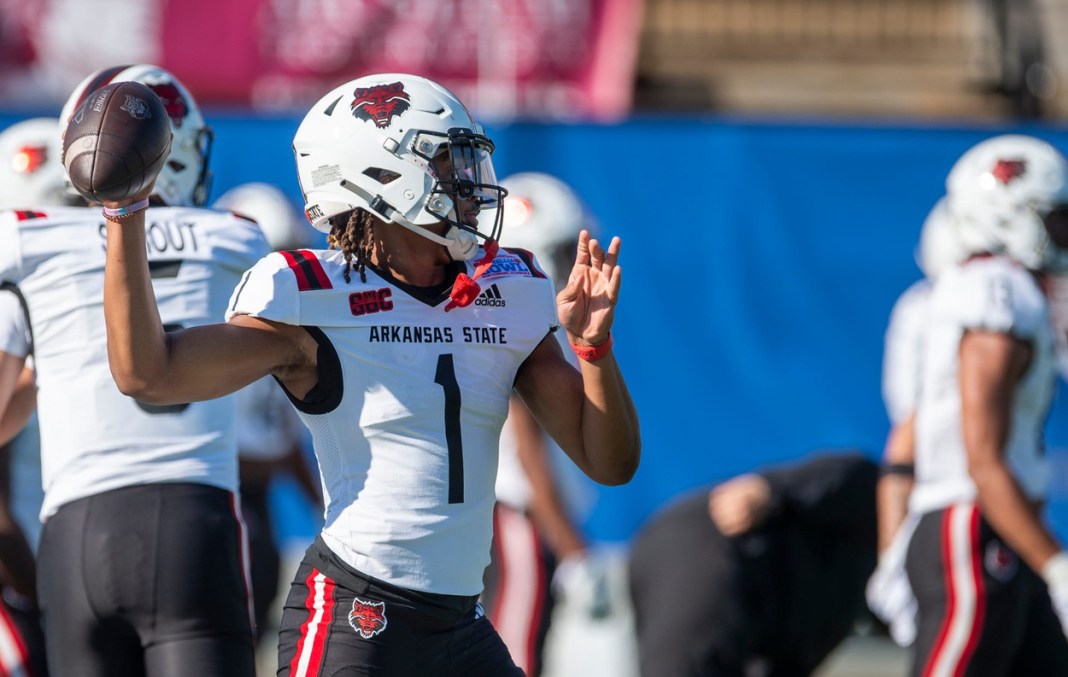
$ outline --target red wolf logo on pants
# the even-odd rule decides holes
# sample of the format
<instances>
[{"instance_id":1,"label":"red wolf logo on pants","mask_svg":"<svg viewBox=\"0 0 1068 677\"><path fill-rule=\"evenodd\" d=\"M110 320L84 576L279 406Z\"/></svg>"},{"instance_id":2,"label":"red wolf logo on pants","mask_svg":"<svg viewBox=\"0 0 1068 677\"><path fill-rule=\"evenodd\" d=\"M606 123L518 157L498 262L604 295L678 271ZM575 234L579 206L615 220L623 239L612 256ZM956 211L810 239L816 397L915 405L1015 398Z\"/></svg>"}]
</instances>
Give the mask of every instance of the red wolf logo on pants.
<instances>
[{"instance_id":1,"label":"red wolf logo on pants","mask_svg":"<svg viewBox=\"0 0 1068 677\"><path fill-rule=\"evenodd\" d=\"M348 620L351 626L365 639L369 639L384 630L387 625L387 619L384 610L385 602L372 602L354 598L352 611L348 614Z\"/></svg>"}]
</instances>

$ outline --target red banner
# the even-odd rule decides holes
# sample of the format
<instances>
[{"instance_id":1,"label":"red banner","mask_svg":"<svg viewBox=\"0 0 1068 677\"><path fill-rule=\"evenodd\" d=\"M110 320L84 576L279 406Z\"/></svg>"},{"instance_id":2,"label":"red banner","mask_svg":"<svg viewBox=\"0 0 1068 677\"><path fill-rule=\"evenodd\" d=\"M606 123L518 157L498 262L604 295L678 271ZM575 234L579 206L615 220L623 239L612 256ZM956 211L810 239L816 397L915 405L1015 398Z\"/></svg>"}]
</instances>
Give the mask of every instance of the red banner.
<instances>
[{"instance_id":1,"label":"red banner","mask_svg":"<svg viewBox=\"0 0 1068 677\"><path fill-rule=\"evenodd\" d=\"M339 83L373 72L407 72L435 79L458 94L479 116L494 119L525 117L568 119L614 119L629 112L643 0L143 0L0 0L0 97L0 105L44 100L59 104L82 77L95 68L127 62L157 63L171 70L187 84L202 104L250 105L263 110L302 110Z\"/></svg>"}]
</instances>

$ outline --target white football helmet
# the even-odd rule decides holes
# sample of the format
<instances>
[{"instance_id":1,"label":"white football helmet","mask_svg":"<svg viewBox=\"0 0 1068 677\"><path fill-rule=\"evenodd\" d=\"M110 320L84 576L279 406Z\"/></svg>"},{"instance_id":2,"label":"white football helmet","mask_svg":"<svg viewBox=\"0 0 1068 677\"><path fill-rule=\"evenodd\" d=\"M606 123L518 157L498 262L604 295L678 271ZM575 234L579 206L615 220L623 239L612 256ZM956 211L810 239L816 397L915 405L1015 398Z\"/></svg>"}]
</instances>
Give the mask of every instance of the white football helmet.
<instances>
[{"instance_id":1,"label":"white football helmet","mask_svg":"<svg viewBox=\"0 0 1068 677\"><path fill-rule=\"evenodd\" d=\"M271 248L277 251L313 247L316 243L318 233L313 230L296 207L279 188L267 183L253 182L237 186L227 191L213 203L213 208L227 210L251 218L259 224Z\"/></svg>"},{"instance_id":2,"label":"white football helmet","mask_svg":"<svg viewBox=\"0 0 1068 677\"><path fill-rule=\"evenodd\" d=\"M57 122L56 118L34 118L14 124L0 132L0 208L38 207L71 204L78 204L66 191L66 181L60 157L61 151L59 136L56 130Z\"/></svg>"},{"instance_id":3,"label":"white football helmet","mask_svg":"<svg viewBox=\"0 0 1068 677\"><path fill-rule=\"evenodd\" d=\"M116 82L133 81L146 85L160 97L171 119L173 136L170 154L156 181L153 196L167 206L201 206L207 203L211 176L208 165L213 137L212 131L205 121L192 95L173 74L157 66L140 64L118 66L97 71L86 78L77 86L63 107L60 119L60 127L62 135L72 114L89 94L99 88Z\"/></svg>"},{"instance_id":4,"label":"white football helmet","mask_svg":"<svg viewBox=\"0 0 1068 677\"><path fill-rule=\"evenodd\" d=\"M1068 245L1068 162L1062 154L1050 144L1036 138L1022 135L1003 135L983 141L965 152L955 164L947 177L947 195L949 210L956 222L962 244L968 253L995 253L1008 255L1031 271L1058 271L1068 269L1068 256L1063 248Z\"/></svg>"},{"instance_id":5,"label":"white football helmet","mask_svg":"<svg viewBox=\"0 0 1068 677\"><path fill-rule=\"evenodd\" d=\"M512 175L502 180L501 184L508 192L501 208L503 212L502 231L504 235L504 246L526 249L532 252L559 290L565 286L575 259L579 231L583 229L593 231L595 226L591 213L576 193L564 182L547 174L535 172L525 172Z\"/></svg>"},{"instance_id":6,"label":"white football helmet","mask_svg":"<svg viewBox=\"0 0 1068 677\"><path fill-rule=\"evenodd\" d=\"M496 207L505 192L496 182L491 159L494 145L457 97L433 81L409 74L379 74L359 78L334 89L313 106L297 130L293 143L299 181L306 201L305 216L316 229L330 233L330 218L360 208L385 221L396 223L446 247L454 260L470 260L478 251L478 237L497 240L500 230L499 210L492 211L495 218L488 234L478 231L476 216L481 208ZM435 232L440 223L448 224L444 236Z\"/></svg>"},{"instance_id":7,"label":"white football helmet","mask_svg":"<svg viewBox=\"0 0 1068 677\"><path fill-rule=\"evenodd\" d=\"M947 204L947 199L944 197L939 199L926 218L922 226L919 243L916 250L916 261L927 279L932 281L947 268L961 262L967 258L968 252L961 241L956 224Z\"/></svg>"}]
</instances>

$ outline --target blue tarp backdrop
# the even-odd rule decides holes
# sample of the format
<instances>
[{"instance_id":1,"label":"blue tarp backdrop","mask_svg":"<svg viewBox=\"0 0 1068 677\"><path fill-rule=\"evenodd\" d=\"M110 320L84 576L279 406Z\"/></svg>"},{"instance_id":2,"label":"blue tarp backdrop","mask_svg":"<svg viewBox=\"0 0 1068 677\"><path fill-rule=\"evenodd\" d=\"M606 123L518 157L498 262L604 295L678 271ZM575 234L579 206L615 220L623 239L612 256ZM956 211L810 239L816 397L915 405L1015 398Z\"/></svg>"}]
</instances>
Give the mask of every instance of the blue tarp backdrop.
<instances>
[{"instance_id":1,"label":"blue tarp backdrop","mask_svg":"<svg viewBox=\"0 0 1068 677\"><path fill-rule=\"evenodd\" d=\"M498 148L495 160L498 176L529 170L553 173L576 187L598 217L603 233L622 235L624 280L615 333L616 350L641 416L644 447L641 469L627 486L600 489L585 526L597 541L625 541L650 514L680 492L765 464L794 459L816 449L858 447L878 457L888 425L879 395L884 326L895 297L920 275L913 256L923 218L943 191L944 178L955 159L974 142L1009 129L952 127L842 126L664 118L631 121L617 126L521 124L491 129ZM213 157L215 195L246 180L275 182L300 201L290 144L298 118L254 118L208 113L217 135ZM1051 512L1059 532L1068 535L1068 451L1068 406L1061 391L1050 421L1051 453L1058 469ZM307 511L285 490L277 493L284 535L305 537L315 529ZM1068 149L1065 130L1033 128L1025 130Z\"/></svg>"}]
</instances>

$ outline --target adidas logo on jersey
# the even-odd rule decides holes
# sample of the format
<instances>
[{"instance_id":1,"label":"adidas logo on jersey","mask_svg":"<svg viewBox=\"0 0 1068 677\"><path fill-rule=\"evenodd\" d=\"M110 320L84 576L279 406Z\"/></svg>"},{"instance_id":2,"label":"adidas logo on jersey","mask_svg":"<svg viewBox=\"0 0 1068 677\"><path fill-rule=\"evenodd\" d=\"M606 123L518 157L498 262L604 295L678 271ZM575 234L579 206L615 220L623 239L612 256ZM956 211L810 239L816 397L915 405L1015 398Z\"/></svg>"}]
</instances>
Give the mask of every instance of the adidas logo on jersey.
<instances>
[{"instance_id":1,"label":"adidas logo on jersey","mask_svg":"<svg viewBox=\"0 0 1068 677\"><path fill-rule=\"evenodd\" d=\"M502 297L496 284L493 284L486 289L475 299L474 304L477 306L500 307L505 307L506 302Z\"/></svg>"}]
</instances>

